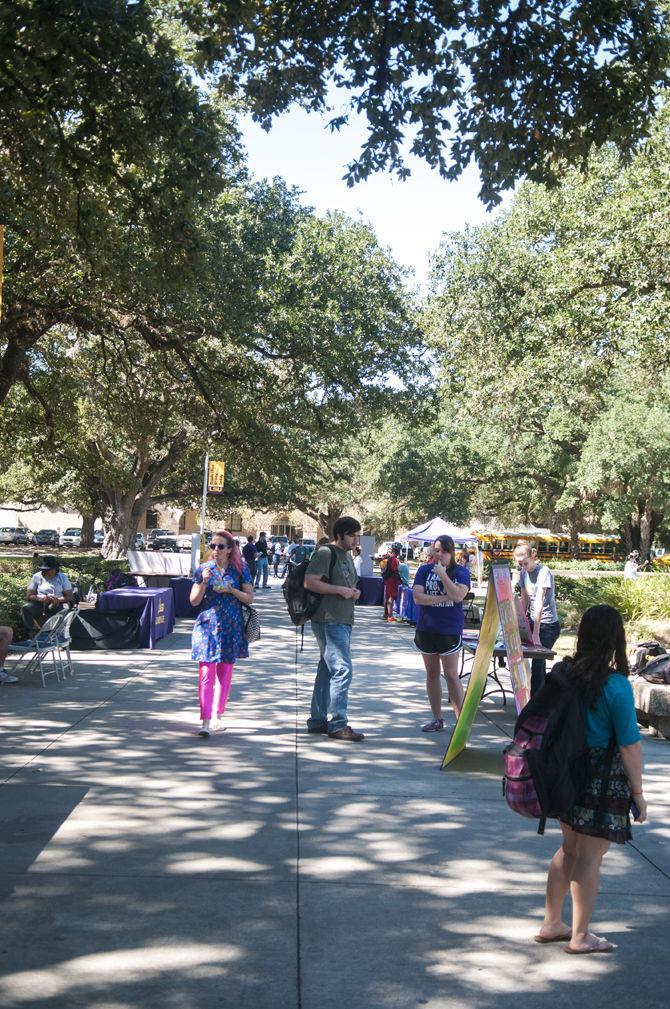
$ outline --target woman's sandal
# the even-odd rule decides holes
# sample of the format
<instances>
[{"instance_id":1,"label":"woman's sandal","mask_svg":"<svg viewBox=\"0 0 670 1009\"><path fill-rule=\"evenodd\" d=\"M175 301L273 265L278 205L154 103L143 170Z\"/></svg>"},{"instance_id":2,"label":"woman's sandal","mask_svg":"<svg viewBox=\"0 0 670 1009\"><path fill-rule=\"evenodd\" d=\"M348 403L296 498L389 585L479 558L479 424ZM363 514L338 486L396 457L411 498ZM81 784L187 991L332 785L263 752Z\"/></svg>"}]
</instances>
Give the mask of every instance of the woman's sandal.
<instances>
[{"instance_id":1,"label":"woman's sandal","mask_svg":"<svg viewBox=\"0 0 670 1009\"><path fill-rule=\"evenodd\" d=\"M560 942L564 942L571 939L571 931L568 931L550 938L545 937L540 934L534 935L534 941L540 944L546 944Z\"/></svg>"},{"instance_id":2,"label":"woman's sandal","mask_svg":"<svg viewBox=\"0 0 670 1009\"><path fill-rule=\"evenodd\" d=\"M614 944L603 938L598 938L596 944L584 948L578 949L573 948L569 945L564 947L564 952L574 955L585 955L599 953L611 953L616 947Z\"/></svg>"}]
</instances>

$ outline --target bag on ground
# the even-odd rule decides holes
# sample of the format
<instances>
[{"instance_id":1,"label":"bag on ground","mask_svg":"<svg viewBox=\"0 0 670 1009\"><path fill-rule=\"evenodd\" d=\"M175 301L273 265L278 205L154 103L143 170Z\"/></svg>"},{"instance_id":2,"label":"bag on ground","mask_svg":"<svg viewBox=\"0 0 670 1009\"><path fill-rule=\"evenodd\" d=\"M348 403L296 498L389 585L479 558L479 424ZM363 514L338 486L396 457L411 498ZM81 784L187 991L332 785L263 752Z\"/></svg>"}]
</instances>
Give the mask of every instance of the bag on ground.
<instances>
[{"instance_id":1,"label":"bag on ground","mask_svg":"<svg viewBox=\"0 0 670 1009\"><path fill-rule=\"evenodd\" d=\"M630 666L631 673L641 673L644 668L654 659L660 656L667 655L667 649L657 641L651 640L637 643L634 648L634 653L631 659Z\"/></svg>"},{"instance_id":2,"label":"bag on ground","mask_svg":"<svg viewBox=\"0 0 670 1009\"><path fill-rule=\"evenodd\" d=\"M304 581L309 561L307 559L291 568L283 584L282 589L292 623L296 626L301 626L313 618L320 606L323 598L321 594L313 593L305 588ZM328 577L329 582L331 578L336 558L335 549L330 544L331 556Z\"/></svg>"},{"instance_id":3,"label":"bag on ground","mask_svg":"<svg viewBox=\"0 0 670 1009\"><path fill-rule=\"evenodd\" d=\"M646 662L643 668L637 671L637 675L654 684L670 684L670 654L665 653L659 656Z\"/></svg>"},{"instance_id":4,"label":"bag on ground","mask_svg":"<svg viewBox=\"0 0 670 1009\"><path fill-rule=\"evenodd\" d=\"M582 711L580 691L570 672L570 663L563 661L555 665L545 684L533 697L518 716L512 743L504 749L503 793L510 808L522 816L539 819L538 833L543 833L546 817L561 817L579 797L586 779L587 761L586 728Z\"/></svg>"}]
</instances>

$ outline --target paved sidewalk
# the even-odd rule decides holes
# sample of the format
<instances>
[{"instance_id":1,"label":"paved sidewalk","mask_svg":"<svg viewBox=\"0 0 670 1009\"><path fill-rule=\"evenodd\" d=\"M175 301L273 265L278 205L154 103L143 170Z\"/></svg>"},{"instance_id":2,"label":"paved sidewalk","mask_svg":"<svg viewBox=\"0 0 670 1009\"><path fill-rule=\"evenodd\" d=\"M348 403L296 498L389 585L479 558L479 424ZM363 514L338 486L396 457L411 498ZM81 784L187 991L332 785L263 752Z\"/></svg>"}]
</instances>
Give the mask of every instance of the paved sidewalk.
<instances>
[{"instance_id":1,"label":"paved sidewalk","mask_svg":"<svg viewBox=\"0 0 670 1009\"><path fill-rule=\"evenodd\" d=\"M623 1000L652 1009L666 1006L670 969L667 949L670 897L670 742L644 737L651 823L635 830L635 843L606 856L595 925L620 947L610 956L566 957L560 947L532 943L540 918L547 864L559 840L556 827L538 838L533 824L510 813L501 797L501 753L515 716L494 696L484 700L467 751L444 773L439 766L450 732L428 736L417 730L428 717L421 666L408 626L383 624L379 608L357 610L350 718L367 735L364 744L339 743L303 732L317 652L309 632L295 677L295 639L275 583L271 592L259 593L264 637L236 667L225 730L205 742L197 738L196 671L189 658L190 622L182 621L156 652L75 653L75 678L0 688L0 900L0 1005L5 1009L203 1009L246 1006L262 1009L452 1009L472 1007L563 1009L573 1003L606 1009Z\"/></svg>"}]
</instances>

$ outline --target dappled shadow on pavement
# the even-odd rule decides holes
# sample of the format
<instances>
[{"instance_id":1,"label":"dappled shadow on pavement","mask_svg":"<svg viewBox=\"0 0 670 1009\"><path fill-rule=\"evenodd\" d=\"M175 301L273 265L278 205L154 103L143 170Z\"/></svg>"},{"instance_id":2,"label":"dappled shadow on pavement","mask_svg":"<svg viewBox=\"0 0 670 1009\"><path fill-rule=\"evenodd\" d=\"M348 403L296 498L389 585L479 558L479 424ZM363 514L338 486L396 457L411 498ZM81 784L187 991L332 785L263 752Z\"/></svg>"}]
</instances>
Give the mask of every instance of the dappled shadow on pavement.
<instances>
[{"instance_id":1,"label":"dappled shadow on pavement","mask_svg":"<svg viewBox=\"0 0 670 1009\"><path fill-rule=\"evenodd\" d=\"M77 659L77 676L60 686L2 696L7 729L0 743L0 875L4 932L0 958L0 1005L46 1009L77 1006L98 1009L229 1006L377 1009L420 1006L512 1007L521 990L534 1006L560 1007L577 995L603 1008L623 984L634 985L639 1002L661 1007L650 959L660 962L670 889L668 874L628 846L605 859L598 924L621 947L614 958L571 958L530 941L538 923L547 863L558 841L555 828L544 839L507 809L500 795L501 753L515 717L495 696L484 701L467 750L446 772L439 767L450 734L422 735L419 728L427 714L422 666L408 627L382 624L379 610L357 611L350 717L367 734L363 744L342 744L304 731L317 655L310 633L295 665L295 636L273 591L258 600L265 633L249 660L237 663L225 730L205 742L197 738L196 674L185 621L158 652ZM651 740L648 758L653 784L665 775L664 753ZM667 842L660 816L643 837Z\"/></svg>"}]
</instances>

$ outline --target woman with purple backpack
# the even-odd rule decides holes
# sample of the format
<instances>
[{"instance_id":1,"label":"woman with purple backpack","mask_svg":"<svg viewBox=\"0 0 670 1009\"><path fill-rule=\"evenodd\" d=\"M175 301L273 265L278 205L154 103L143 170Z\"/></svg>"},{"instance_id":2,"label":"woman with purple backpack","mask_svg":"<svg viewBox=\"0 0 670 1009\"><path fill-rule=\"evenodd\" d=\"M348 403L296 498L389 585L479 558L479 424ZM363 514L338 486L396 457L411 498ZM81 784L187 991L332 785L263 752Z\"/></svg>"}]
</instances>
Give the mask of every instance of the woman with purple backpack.
<instances>
[{"instance_id":1,"label":"woman with purple backpack","mask_svg":"<svg viewBox=\"0 0 670 1009\"><path fill-rule=\"evenodd\" d=\"M642 754L632 689L628 679L625 633L621 616L614 607L598 604L585 611L579 626L575 656L567 661L570 672L580 685L588 751L587 779L580 797L560 820L564 840L551 861L548 873L544 922L534 940L541 944L569 940L564 951L571 954L610 953L615 945L590 931L590 921L598 893L601 861L612 842L622 844L631 839L630 810L638 823L647 819L647 805L642 788ZM562 909L569 890L572 898L572 928L563 921Z\"/></svg>"}]
</instances>

